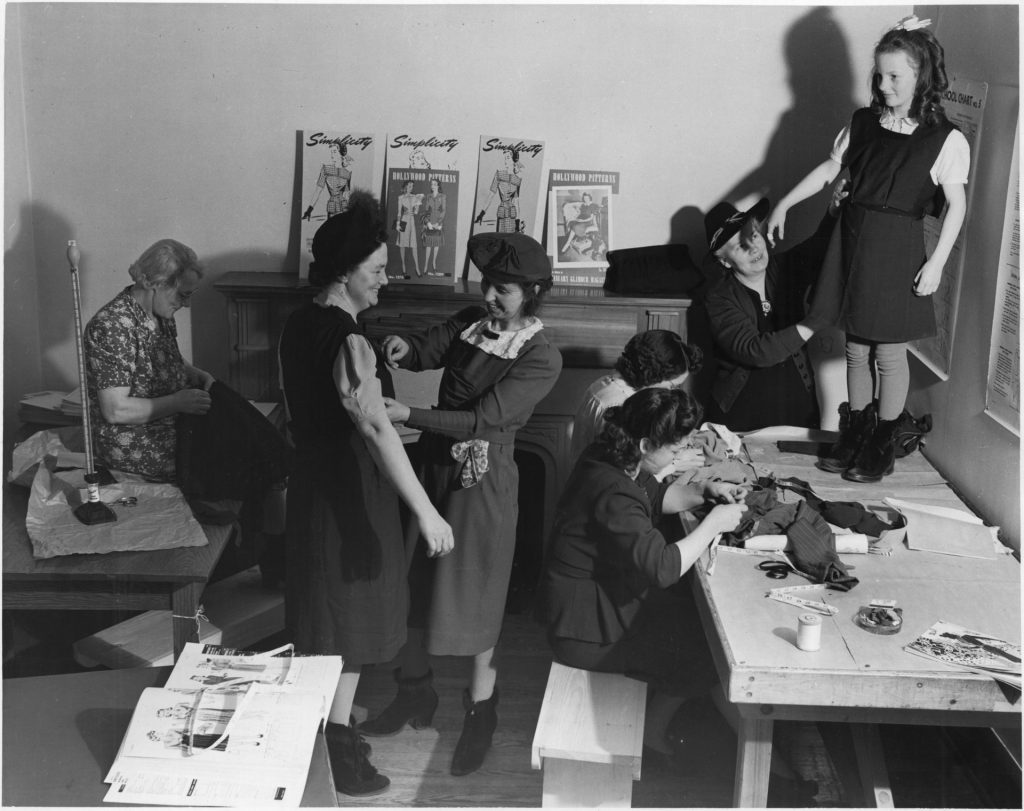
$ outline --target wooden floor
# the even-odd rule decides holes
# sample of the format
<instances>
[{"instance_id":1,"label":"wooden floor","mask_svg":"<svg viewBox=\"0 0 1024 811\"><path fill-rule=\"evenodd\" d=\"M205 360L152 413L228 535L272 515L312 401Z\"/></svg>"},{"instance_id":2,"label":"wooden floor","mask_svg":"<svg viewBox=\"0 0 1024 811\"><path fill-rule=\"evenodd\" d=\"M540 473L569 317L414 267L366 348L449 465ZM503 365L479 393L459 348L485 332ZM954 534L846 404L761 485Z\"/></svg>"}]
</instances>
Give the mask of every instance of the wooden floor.
<instances>
[{"instance_id":1,"label":"wooden floor","mask_svg":"<svg viewBox=\"0 0 1024 811\"><path fill-rule=\"evenodd\" d=\"M539 807L541 800L542 773L530 769L531 741L544 690L550 658L543 632L528 616L529 592L522 589L506 619L499 651L499 721L492 750L480 772L459 778L449 775L450 761L464 718L460 695L466 683L468 659L440 658L434 660L435 684L442 699L431 729L416 731L408 727L392 738L372 738L372 763L393 781L389 791L375 798L354 799L339 794L342 806L383 807ZM947 730L883 725L881 732L890 779L899 808L1021 808L1021 773L982 730ZM690 758L671 765L645 756L641 781L634 783L633 807L729 807L732 799L735 739L720 719L690 722ZM84 670L71 656L71 643L111 622L111 618L80 612L4 612L4 678ZM831 748L826 750L818 727L812 724L776 723L776 747L803 779L817 781L817 794L802 796L787 795L773 778L768 805L776 807L847 807L860 805L859 795L843 784L839 775L857 774L851 753L841 746L843 737L825 729ZM379 712L395 693L390 668L379 666L366 670L357 695L357 716ZM265 650L283 640L273 637L254 647Z\"/></svg>"},{"instance_id":2,"label":"wooden floor","mask_svg":"<svg viewBox=\"0 0 1024 811\"><path fill-rule=\"evenodd\" d=\"M432 729L417 731L408 727L395 737L368 739L373 747L372 763L392 780L390 791L380 796L342 804L385 807L401 806L538 807L541 800L541 772L530 769L530 747L544 689L550 658L542 630L524 615L507 615L501 643L499 722L492 749L481 771L457 778L449 774L451 756L461 730L463 712L461 693L466 683L466 660L435 658L435 684L442 699ZM883 743L898 806L905 807L977 808L982 807L1020 807L1020 772L980 753L980 731L963 731L958 743L939 731L909 727L883 727ZM725 724L711 720L692 731L696 756L691 762L673 765L644 759L642 779L634 784L633 807L729 807L732 801L735 741ZM776 744L802 779L817 781L817 794L803 798L778 790L774 780L768 804L778 807L808 806L841 807L861 804L841 783L839 766L855 772L853 762L835 764L815 724L777 723ZM356 702L360 712L375 714L395 695L390 668L378 667L365 671ZM985 765L967 763L973 751L975 760L983 756ZM839 750L835 756L852 759L852 753Z\"/></svg>"},{"instance_id":3,"label":"wooden floor","mask_svg":"<svg viewBox=\"0 0 1024 811\"><path fill-rule=\"evenodd\" d=\"M389 791L377 797L356 800L338 795L343 806L386 807L539 807L541 799L541 773L530 768L530 747L551 660L542 630L525 613L507 614L500 649L500 687L499 722L492 750L480 772L459 778L449 775L450 760L462 726L461 692L466 683L466 660L439 658L434 660L435 684L442 699L431 729L416 731L408 727L393 738L371 738L373 764L393 780ZM1021 808L1020 772L982 731L882 726L882 738L897 806L917 808ZM721 722L708 721L691 730L693 759L670 765L645 758L642 779L634 784L633 807L729 807L732 796L735 741ZM87 627L88 612L66 612L64 622L43 616L51 612L4 612L5 678L84 670L71 656L71 643L96 629ZM776 744L802 778L818 782L816 795L800 798L778 792L775 780L769 795L769 806L849 807L861 804L838 777L855 770L851 755L840 747L827 751L815 724L776 723ZM395 693L390 668L380 666L366 670L357 695L357 715L380 711ZM275 637L256 647L266 649L280 641Z\"/></svg>"}]
</instances>

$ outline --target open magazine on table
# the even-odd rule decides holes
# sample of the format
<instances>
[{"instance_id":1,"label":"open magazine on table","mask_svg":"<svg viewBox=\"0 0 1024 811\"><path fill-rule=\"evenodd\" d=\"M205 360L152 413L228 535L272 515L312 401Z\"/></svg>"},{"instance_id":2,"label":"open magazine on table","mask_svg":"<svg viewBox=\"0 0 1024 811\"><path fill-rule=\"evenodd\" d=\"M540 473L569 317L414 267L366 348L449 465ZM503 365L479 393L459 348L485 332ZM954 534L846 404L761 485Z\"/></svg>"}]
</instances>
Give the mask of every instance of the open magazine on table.
<instances>
[{"instance_id":1,"label":"open magazine on table","mask_svg":"<svg viewBox=\"0 0 1024 811\"><path fill-rule=\"evenodd\" d=\"M1021 652L1020 645L948 622L940 620L920 636L904 647L908 652L961 669L988 676L1021 690Z\"/></svg>"},{"instance_id":2,"label":"open magazine on table","mask_svg":"<svg viewBox=\"0 0 1024 811\"><path fill-rule=\"evenodd\" d=\"M144 689L106 781L111 784L105 802L195 806L263 806L298 807L303 794L318 729L328 714L341 672L341 656L291 656L291 645L263 654L189 642L178 659L164 687Z\"/></svg>"}]
</instances>

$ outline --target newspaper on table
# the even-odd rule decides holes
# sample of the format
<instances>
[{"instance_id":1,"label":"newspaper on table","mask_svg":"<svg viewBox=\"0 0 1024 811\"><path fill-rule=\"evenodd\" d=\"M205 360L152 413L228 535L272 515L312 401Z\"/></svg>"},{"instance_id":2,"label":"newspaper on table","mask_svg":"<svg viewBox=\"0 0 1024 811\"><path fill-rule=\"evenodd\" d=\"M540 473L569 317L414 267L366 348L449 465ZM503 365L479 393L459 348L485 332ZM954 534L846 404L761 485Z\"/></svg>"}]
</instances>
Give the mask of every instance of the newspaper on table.
<instances>
[{"instance_id":1,"label":"newspaper on table","mask_svg":"<svg viewBox=\"0 0 1024 811\"><path fill-rule=\"evenodd\" d=\"M961 669L988 676L1021 690L1021 652L1020 645L948 622L940 620L920 636L904 647L908 652Z\"/></svg>"},{"instance_id":2,"label":"newspaper on table","mask_svg":"<svg viewBox=\"0 0 1024 811\"><path fill-rule=\"evenodd\" d=\"M328 714L341 672L341 656L292 656L290 645L263 654L189 642L184 649L163 688L146 688L140 698L115 760L104 781L111 784L105 802L191 806L259 806L298 807L303 795L318 730Z\"/></svg>"}]
</instances>

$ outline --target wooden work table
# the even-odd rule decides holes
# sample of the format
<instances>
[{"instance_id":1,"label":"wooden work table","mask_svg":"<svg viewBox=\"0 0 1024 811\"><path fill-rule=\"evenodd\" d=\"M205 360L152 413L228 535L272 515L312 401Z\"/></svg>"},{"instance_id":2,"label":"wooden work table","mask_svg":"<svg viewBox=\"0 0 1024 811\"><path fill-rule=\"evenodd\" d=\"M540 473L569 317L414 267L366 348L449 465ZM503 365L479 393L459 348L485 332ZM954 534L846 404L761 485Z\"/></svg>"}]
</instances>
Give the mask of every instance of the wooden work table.
<instances>
[{"instance_id":1,"label":"wooden work table","mask_svg":"<svg viewBox=\"0 0 1024 811\"><path fill-rule=\"evenodd\" d=\"M232 525L202 526L209 542L204 546L162 550L70 555L38 560L32 557L32 549L25 525L29 489L7 483L3 493L3 608L29 610L107 610L144 611L154 609L171 609L175 659L188 641L198 641L196 616L203 590L233 531Z\"/></svg>"},{"instance_id":2,"label":"wooden work table","mask_svg":"<svg viewBox=\"0 0 1024 811\"><path fill-rule=\"evenodd\" d=\"M721 548L710 576L706 556L698 564L694 582L698 606L728 701L740 716L734 803L738 808L766 805L774 720L835 721L851 724L867 805L893 805L875 725L882 723L990 727L1021 727L1020 695L987 677L949 668L903 651L903 647L941 619L1020 643L1020 566L1009 553L989 560L909 550L900 542L891 556L871 554L841 556L860 583L848 592L816 590L806 596L838 607L835 616L822 616L821 650L809 652L796 648L797 616L807 610L766 598L769 589L809 584L797 575L770 581L756 566L764 558ZM751 460L782 477L800 477L827 501L858 501L871 508L882 508L885 495L938 506L967 509L919 452L898 462L895 474L874 485L855 484L814 468L814 456L779 452L774 442L745 442ZM903 628L893 636L868 633L852 621L858 609L874 599L894 599L903 612Z\"/></svg>"}]
</instances>

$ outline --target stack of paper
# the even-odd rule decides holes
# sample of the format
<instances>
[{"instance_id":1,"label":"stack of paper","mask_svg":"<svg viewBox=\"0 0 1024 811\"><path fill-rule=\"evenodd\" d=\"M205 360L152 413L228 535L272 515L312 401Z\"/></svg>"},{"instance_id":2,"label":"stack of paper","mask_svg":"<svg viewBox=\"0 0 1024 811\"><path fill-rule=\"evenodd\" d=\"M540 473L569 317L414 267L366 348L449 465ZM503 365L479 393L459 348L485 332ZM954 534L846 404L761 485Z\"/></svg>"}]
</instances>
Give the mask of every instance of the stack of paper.
<instances>
[{"instance_id":1,"label":"stack of paper","mask_svg":"<svg viewBox=\"0 0 1024 811\"><path fill-rule=\"evenodd\" d=\"M80 421L81 417L81 406L79 402L78 414L64 412L63 405L65 397L70 396L66 393L58 391L43 391L24 395L20 401L18 413L20 420L25 423L31 423L45 425L70 425Z\"/></svg>"},{"instance_id":2,"label":"stack of paper","mask_svg":"<svg viewBox=\"0 0 1024 811\"><path fill-rule=\"evenodd\" d=\"M908 652L961 669L989 676L995 679L1021 689L1021 650L1019 645L945 621L938 621L931 628L905 647Z\"/></svg>"},{"instance_id":3,"label":"stack of paper","mask_svg":"<svg viewBox=\"0 0 1024 811\"><path fill-rule=\"evenodd\" d=\"M257 654L190 642L180 656L164 688L146 688L138 703L116 758L104 781L112 785L104 801L117 803L198 806L263 806L298 807L302 798L318 729L329 711L341 672L342 658L335 656L296 657L276 655L279 651Z\"/></svg>"},{"instance_id":4,"label":"stack of paper","mask_svg":"<svg viewBox=\"0 0 1024 811\"><path fill-rule=\"evenodd\" d=\"M66 415L80 418L83 411L81 386L72 391L62 398L60 408L61 412Z\"/></svg>"}]
</instances>

